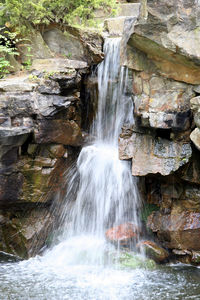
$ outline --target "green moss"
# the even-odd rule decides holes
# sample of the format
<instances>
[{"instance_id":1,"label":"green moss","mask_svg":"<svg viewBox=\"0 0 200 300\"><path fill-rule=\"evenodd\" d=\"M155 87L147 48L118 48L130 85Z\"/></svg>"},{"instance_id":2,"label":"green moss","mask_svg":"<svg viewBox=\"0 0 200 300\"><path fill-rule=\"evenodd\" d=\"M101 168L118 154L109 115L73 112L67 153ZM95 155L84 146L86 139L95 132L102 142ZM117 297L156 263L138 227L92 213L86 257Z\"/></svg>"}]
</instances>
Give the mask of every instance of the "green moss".
<instances>
[{"instance_id":1,"label":"green moss","mask_svg":"<svg viewBox=\"0 0 200 300\"><path fill-rule=\"evenodd\" d=\"M152 212L160 210L159 209L159 207L157 205L148 203L145 203L141 211L141 220L146 223L147 221L148 215L149 217L152 213Z\"/></svg>"},{"instance_id":2,"label":"green moss","mask_svg":"<svg viewBox=\"0 0 200 300\"><path fill-rule=\"evenodd\" d=\"M151 270L156 268L156 264L153 260L144 258L136 254L133 254L133 255L127 252L125 252L121 254L120 257L119 262L120 260L120 266L123 267L127 267L132 269L141 268L149 269Z\"/></svg>"}]
</instances>

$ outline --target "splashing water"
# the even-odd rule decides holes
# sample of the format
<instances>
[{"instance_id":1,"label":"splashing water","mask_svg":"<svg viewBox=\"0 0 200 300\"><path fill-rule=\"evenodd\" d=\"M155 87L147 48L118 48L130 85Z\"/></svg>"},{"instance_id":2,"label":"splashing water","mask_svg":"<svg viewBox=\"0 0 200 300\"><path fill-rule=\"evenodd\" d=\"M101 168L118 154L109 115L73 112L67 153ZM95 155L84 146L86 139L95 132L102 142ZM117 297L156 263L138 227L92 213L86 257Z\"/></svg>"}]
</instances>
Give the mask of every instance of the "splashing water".
<instances>
[{"instance_id":1,"label":"splashing water","mask_svg":"<svg viewBox=\"0 0 200 300\"><path fill-rule=\"evenodd\" d=\"M77 179L77 175L76 170L71 178L68 187L68 192L66 196L66 206L62 216L65 226L60 240L62 245L58 245L53 251L63 248L63 245L68 246L77 242L77 247L81 253L73 250L74 258L70 260L80 262L80 256L83 255L82 263L93 263L102 264L105 260L105 252L111 251L113 246L107 244L105 237L105 233L108 228L128 222L132 222L138 225L138 219L137 214L139 206L139 197L136 180L131 174L131 167L129 162L125 161L120 161L118 157L118 137L122 126L126 123L133 124L133 105L131 97L126 94L127 87L128 73L124 67L120 67L120 38L115 38L111 39L107 39L104 46L105 59L98 67L98 87L99 91L98 108L91 130L91 135L96 137L92 145L87 146L82 149L77 162L77 168L79 176L79 184L76 199L73 204L70 203L71 193L74 189L74 183ZM87 245L90 255L84 255L87 251ZM91 249L93 244L93 252Z\"/></svg>"}]
</instances>

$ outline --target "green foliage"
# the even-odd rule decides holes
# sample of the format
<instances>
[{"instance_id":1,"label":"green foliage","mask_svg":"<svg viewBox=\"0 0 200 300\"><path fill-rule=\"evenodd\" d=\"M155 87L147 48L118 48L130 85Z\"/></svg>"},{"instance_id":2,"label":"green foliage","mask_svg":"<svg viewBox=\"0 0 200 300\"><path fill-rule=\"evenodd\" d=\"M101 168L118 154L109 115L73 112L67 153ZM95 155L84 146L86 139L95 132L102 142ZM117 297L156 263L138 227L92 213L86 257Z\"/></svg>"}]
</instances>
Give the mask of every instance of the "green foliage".
<instances>
[{"instance_id":1,"label":"green foliage","mask_svg":"<svg viewBox=\"0 0 200 300\"><path fill-rule=\"evenodd\" d=\"M31 54L31 50L32 50L30 46L27 46L27 51L26 58L27 58L25 62L24 63L25 66L27 70L29 70L31 65L32 65L32 59L31 59L33 55Z\"/></svg>"},{"instance_id":2,"label":"green foliage","mask_svg":"<svg viewBox=\"0 0 200 300\"><path fill-rule=\"evenodd\" d=\"M120 255L120 265L123 267L134 269L140 268L149 269L151 270L156 268L156 264L153 260L142 257L137 254L131 253L133 254L127 253L129 252L125 252Z\"/></svg>"},{"instance_id":3,"label":"green foliage","mask_svg":"<svg viewBox=\"0 0 200 300\"><path fill-rule=\"evenodd\" d=\"M114 0L51 0L0 0L0 18L2 23L9 22L14 26L20 28L21 33L26 28L27 21L28 22L34 25L43 24L48 24L53 22L63 24L71 24L76 22L80 22L83 24L89 22L93 18L95 9L103 8L106 11L112 14L116 1Z\"/></svg>"},{"instance_id":4,"label":"green foliage","mask_svg":"<svg viewBox=\"0 0 200 300\"><path fill-rule=\"evenodd\" d=\"M158 211L159 209L159 207L157 205L148 203L145 203L143 208L141 212L141 220L146 223L147 221L148 216L150 216L153 211Z\"/></svg>"},{"instance_id":5,"label":"green foliage","mask_svg":"<svg viewBox=\"0 0 200 300\"><path fill-rule=\"evenodd\" d=\"M12 33L8 31L4 30L4 28L2 28L2 35L0 32L0 78L2 78L7 72L8 74L8 69L11 67L9 59L10 54L11 55L19 55L14 45L17 40L16 35L16 33Z\"/></svg>"}]
</instances>

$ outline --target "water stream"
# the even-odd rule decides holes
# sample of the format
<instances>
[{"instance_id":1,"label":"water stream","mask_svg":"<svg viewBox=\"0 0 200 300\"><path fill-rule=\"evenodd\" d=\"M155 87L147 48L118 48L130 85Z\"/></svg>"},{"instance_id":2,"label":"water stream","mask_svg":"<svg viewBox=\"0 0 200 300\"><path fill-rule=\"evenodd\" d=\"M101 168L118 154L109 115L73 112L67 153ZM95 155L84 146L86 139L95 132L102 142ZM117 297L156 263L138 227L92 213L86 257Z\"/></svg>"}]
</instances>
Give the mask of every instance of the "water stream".
<instances>
[{"instance_id":1,"label":"water stream","mask_svg":"<svg viewBox=\"0 0 200 300\"><path fill-rule=\"evenodd\" d=\"M126 69L119 65L120 38L106 39L104 47L105 59L98 67L98 80L99 96L97 113L90 134L95 137L93 143L83 148L79 156L76 167L70 171L67 178L68 184L65 200L66 204L61 217L62 223L62 231L56 239L56 243L41 256L17 263L11 263L5 262L0 264L0 299L49 299L99 300L154 299L156 294L157 299L199 299L199 269L183 266L171 266L159 267L155 270L137 269L123 269L114 263L113 258L118 255L118 250L105 240L105 231L109 228L127 222L132 222L140 227L138 215L141 201L138 191L136 179L132 176L129 162L118 160L118 138L122 125L134 123L132 101L127 92L127 84L128 74Z\"/></svg>"}]
</instances>

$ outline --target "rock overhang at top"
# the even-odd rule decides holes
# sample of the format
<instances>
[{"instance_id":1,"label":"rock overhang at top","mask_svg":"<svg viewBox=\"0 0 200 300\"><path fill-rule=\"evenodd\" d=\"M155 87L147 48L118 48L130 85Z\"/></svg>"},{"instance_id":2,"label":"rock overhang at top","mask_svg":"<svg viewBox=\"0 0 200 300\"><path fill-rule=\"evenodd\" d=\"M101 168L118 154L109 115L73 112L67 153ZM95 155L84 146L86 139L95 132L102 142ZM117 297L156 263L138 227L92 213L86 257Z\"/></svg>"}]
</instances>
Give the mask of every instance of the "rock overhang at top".
<instances>
[{"instance_id":1,"label":"rock overhang at top","mask_svg":"<svg viewBox=\"0 0 200 300\"><path fill-rule=\"evenodd\" d=\"M166 0L160 1L148 0L146 8L147 16L146 20L139 21L129 39L128 44L132 49L136 48L146 55L147 60L150 60L155 70L161 75L180 81L193 84L200 84L200 24L199 20L200 12L200 5L196 0L182 1L171 0L170 2Z\"/></svg>"}]
</instances>

